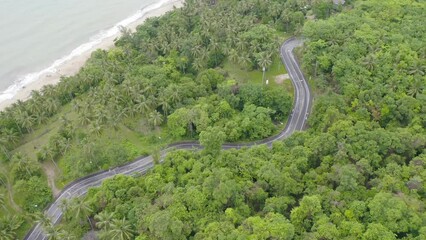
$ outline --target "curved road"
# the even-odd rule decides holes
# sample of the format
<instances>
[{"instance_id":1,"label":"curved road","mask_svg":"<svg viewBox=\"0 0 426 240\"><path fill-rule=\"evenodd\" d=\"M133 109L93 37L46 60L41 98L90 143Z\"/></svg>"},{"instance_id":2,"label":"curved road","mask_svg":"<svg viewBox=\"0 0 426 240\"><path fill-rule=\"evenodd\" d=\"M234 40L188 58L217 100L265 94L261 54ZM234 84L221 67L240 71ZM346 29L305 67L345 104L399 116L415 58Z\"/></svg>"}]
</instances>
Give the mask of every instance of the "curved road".
<instances>
[{"instance_id":1,"label":"curved road","mask_svg":"<svg viewBox=\"0 0 426 240\"><path fill-rule=\"evenodd\" d=\"M302 41L294 38L291 38L282 44L280 51L281 58L289 74L295 90L294 107L285 128L280 134L260 141L244 144L225 144L221 147L224 149L247 147L263 144L271 146L274 141L280 140L288 137L296 131L300 131L304 129L311 106L311 96L309 87L293 54L293 49L302 44ZM102 181L118 174L130 175L141 174L145 173L154 166L152 155L145 157L141 157L130 163L113 169L96 173L77 180L65 187L59 196L49 207L45 212L51 219L55 225L59 222L62 215L60 204L63 200L81 196L87 193L89 188L101 185ZM202 147L196 142L186 142L169 145L166 149L161 152L161 159L164 159L167 152L173 149L199 149ZM25 239L36 240L47 239L42 230L41 224L37 224L26 235Z\"/></svg>"}]
</instances>

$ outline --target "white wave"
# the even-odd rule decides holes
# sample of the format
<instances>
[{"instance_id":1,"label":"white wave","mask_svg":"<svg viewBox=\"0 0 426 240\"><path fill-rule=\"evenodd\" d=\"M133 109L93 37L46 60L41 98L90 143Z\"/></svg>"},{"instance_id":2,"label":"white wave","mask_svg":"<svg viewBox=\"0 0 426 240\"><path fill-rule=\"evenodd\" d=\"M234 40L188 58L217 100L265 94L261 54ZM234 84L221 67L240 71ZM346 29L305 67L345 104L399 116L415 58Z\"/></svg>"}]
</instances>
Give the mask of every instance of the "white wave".
<instances>
[{"instance_id":1,"label":"white wave","mask_svg":"<svg viewBox=\"0 0 426 240\"><path fill-rule=\"evenodd\" d=\"M175 0L160 0L160 1L147 6L138 11L133 15L119 22L111 28L105 31L102 31L98 34L91 38L91 41L83 44L79 46L73 50L67 55L55 61L48 67L38 72L34 72L26 75L18 79L14 84L10 86L4 91L0 93L0 102L11 99L23 88L27 85L38 80L42 76L49 74L56 73L59 66L60 66L72 59L85 53L96 49L96 47L106 39L118 34L122 27L126 27L142 18L148 13L161 7L169 3L178 2Z\"/></svg>"}]
</instances>

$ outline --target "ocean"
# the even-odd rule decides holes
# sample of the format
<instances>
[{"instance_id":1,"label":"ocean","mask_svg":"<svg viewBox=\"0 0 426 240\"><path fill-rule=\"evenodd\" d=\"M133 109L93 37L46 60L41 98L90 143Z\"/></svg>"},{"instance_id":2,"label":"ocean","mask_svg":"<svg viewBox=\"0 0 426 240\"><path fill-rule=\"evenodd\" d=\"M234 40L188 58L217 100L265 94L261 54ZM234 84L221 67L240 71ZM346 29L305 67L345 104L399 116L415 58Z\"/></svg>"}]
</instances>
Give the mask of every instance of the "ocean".
<instances>
[{"instance_id":1,"label":"ocean","mask_svg":"<svg viewBox=\"0 0 426 240\"><path fill-rule=\"evenodd\" d=\"M55 68L75 56L92 48L96 44L107 38L116 34L119 30L118 25L126 26L140 18L149 10L169 1L167 0L45 0L0 0L0 102L13 97L17 91L27 84L36 80L43 74L55 71Z\"/></svg>"}]
</instances>

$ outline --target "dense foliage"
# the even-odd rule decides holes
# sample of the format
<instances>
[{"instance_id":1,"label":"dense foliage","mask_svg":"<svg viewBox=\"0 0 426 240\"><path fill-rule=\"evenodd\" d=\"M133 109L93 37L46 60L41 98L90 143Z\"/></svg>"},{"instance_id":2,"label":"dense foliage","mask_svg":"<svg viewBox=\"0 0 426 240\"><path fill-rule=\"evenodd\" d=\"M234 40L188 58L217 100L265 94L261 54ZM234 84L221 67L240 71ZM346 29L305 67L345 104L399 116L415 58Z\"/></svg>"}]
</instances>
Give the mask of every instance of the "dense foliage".
<instances>
[{"instance_id":1,"label":"dense foliage","mask_svg":"<svg viewBox=\"0 0 426 240\"><path fill-rule=\"evenodd\" d=\"M272 149L262 146L251 149L217 151L219 144L230 134L210 128L200 136L207 149L200 152L181 151L170 153L163 164L156 166L152 172L141 178L119 176L104 183L100 188L92 189L85 200L92 211L87 216L93 216L101 238L118 232L117 222L126 227L121 239L339 239L426 239L426 186L424 180L426 176L426 145L425 72L425 47L422 42L425 37L425 4L411 0L389 1L370 0L356 2L353 8L329 19L307 23L303 31L307 40L303 53L303 65L312 77L319 92L309 123L309 131L296 134L284 141L275 143ZM212 141L215 132L219 141ZM88 228L87 223L79 226Z\"/></svg>"},{"instance_id":2,"label":"dense foliage","mask_svg":"<svg viewBox=\"0 0 426 240\"><path fill-rule=\"evenodd\" d=\"M289 113L292 101L290 95L281 88L261 86L248 80L232 79L222 67L226 63L248 71L260 71L271 66L281 40L279 31L299 31L308 9L301 10L301 3L272 0L266 5L258 1L187 1L184 7L167 14L163 17L150 19L133 33L123 29L123 37L116 41L116 47L107 51L99 50L94 53L79 73L74 76L62 78L60 83L54 86L46 86L40 91L33 91L30 99L24 102L19 101L0 113L0 154L1 180L0 191L3 207L0 213L10 216L17 213L30 220L29 213L42 211L52 198L52 192L56 193L55 183L60 186L86 174L123 163L173 141L185 139L199 139L208 144L217 132L223 133L223 141L245 141L264 138L276 132L276 124L285 121ZM2 236L16 236L16 227L1 226ZM47 229L55 234L55 227L47 225ZM149 143L151 150L145 150L142 145ZM41 191L30 191L36 187Z\"/></svg>"},{"instance_id":3,"label":"dense foliage","mask_svg":"<svg viewBox=\"0 0 426 240\"><path fill-rule=\"evenodd\" d=\"M55 87L46 87L26 102L19 102L0 115L1 151L11 173L2 172L1 183L5 189L14 189L23 197L17 203L27 212L37 212L51 199L38 161L12 150L22 143L20 137L42 126L71 102L74 119L62 119L60 128L38 152L37 160L55 163L58 159L69 179L129 160L138 153L132 144L96 141L109 127L123 133L125 128L133 128L128 122L143 119L153 127L162 126L173 139L198 139L205 148L202 152L179 151L168 154L163 164L158 165L147 175L139 178L119 176L104 182L101 187L90 190L88 196L60 203L65 214L61 226L55 227L41 215L37 217L50 239L75 239L93 228L101 239L380 239L426 239L426 184L426 149L425 45L426 7L424 2L411 0L387 1L372 0L358 1L336 16L328 17L342 7L329 1L283 0L244 0L202 1L188 0L183 8L159 18L154 18L138 28L136 33L124 32L124 36L116 42L117 47L109 51L97 51L78 75L65 79ZM234 81L220 68L225 61L230 61L247 70L260 69L270 65L278 45L278 31L299 32L305 18L317 18L307 23L302 32L307 42L301 53L304 70L311 78L317 92L314 109L309 119L310 129L275 144L272 149L262 146L250 149L219 151L222 142L259 139L274 133L274 122L287 117L292 99L282 90ZM13 239L22 223L21 217L5 217L0 219L0 235ZM8 200L11 190L0 196L0 203ZM28 195L35 186L41 190Z\"/></svg>"}]
</instances>

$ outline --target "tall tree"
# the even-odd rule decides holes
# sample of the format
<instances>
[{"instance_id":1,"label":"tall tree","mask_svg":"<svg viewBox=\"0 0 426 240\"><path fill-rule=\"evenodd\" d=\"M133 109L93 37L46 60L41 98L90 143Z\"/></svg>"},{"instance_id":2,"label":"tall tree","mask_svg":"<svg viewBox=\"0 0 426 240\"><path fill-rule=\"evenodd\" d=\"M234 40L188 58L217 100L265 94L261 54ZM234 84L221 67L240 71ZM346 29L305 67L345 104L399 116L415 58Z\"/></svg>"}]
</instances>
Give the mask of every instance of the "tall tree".
<instances>
[{"instance_id":1,"label":"tall tree","mask_svg":"<svg viewBox=\"0 0 426 240\"><path fill-rule=\"evenodd\" d=\"M134 235L134 232L130 223L124 218L120 220L116 219L113 219L110 226L110 230L108 231L109 235L112 239L125 240L132 239Z\"/></svg>"}]
</instances>

